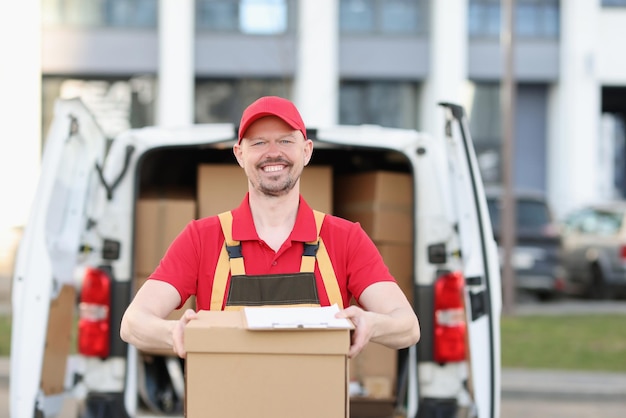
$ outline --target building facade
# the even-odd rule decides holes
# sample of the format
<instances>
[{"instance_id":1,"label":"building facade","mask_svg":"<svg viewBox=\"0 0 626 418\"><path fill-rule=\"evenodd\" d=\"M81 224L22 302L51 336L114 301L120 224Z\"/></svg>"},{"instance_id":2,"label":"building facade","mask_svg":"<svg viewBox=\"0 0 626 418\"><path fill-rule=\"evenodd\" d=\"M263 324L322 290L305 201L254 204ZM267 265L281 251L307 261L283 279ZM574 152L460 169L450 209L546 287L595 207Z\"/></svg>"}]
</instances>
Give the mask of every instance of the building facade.
<instances>
[{"instance_id":1,"label":"building facade","mask_svg":"<svg viewBox=\"0 0 626 418\"><path fill-rule=\"evenodd\" d=\"M110 137L122 129L162 123L158 104L176 106L163 81L163 67L182 63L192 76L191 118L195 123L237 122L243 108L258 96L272 94L290 97L298 104L308 125L373 124L403 128L415 128L439 135L441 117L436 103L448 100L465 105L486 184L502 183L502 125L500 89L504 68L501 44L501 1L495 0L188 0L189 18L181 20L176 8L164 9L165 0L42 0L43 130L48 126L55 98L80 96L94 112ZM545 191L558 216L585 203L626 195L624 129L626 114L626 55L621 52L621 39L626 38L626 0L515 0L514 69L516 84L513 175L515 187ZM170 21L174 31L193 27L190 37L165 50L160 34Z\"/></svg>"}]
</instances>

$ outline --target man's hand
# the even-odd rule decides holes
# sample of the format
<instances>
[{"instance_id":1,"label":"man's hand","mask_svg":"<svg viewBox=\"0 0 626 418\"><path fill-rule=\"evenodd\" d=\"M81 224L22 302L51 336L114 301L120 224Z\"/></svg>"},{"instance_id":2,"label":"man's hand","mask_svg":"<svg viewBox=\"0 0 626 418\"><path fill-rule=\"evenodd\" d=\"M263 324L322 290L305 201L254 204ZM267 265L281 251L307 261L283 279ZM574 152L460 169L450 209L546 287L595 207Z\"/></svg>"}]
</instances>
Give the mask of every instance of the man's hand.
<instances>
[{"instance_id":1,"label":"man's hand","mask_svg":"<svg viewBox=\"0 0 626 418\"><path fill-rule=\"evenodd\" d=\"M354 324L355 328L351 335L351 346L349 352L349 357L354 357L360 353L373 336L373 318L375 314L365 311L357 306L352 305L336 314L336 318L345 318L350 320Z\"/></svg>"},{"instance_id":2,"label":"man's hand","mask_svg":"<svg viewBox=\"0 0 626 418\"><path fill-rule=\"evenodd\" d=\"M187 323L188 323L192 320L199 318L197 314L193 309L187 309L180 318L172 330L172 337L173 349L176 354L181 358L185 358L187 353L184 348L184 329Z\"/></svg>"}]
</instances>

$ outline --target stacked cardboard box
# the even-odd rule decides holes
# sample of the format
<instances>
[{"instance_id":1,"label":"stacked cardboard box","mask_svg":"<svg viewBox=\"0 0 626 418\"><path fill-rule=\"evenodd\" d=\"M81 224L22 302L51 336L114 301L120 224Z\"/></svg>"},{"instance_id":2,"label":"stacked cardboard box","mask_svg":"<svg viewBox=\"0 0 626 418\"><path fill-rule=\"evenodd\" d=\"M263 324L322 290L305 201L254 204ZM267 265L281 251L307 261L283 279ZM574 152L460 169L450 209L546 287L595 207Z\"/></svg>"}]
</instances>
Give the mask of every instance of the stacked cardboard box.
<instances>
[{"instance_id":1,"label":"stacked cardboard box","mask_svg":"<svg viewBox=\"0 0 626 418\"><path fill-rule=\"evenodd\" d=\"M235 164L201 164L198 169L197 187L198 205L198 214L200 218L213 215L236 208L240 204L248 190L247 178L242 168ZM333 204L332 183L332 166L308 166L304 168L300 183L301 193L309 205L314 209L327 213L332 213Z\"/></svg>"},{"instance_id":2,"label":"stacked cardboard box","mask_svg":"<svg viewBox=\"0 0 626 418\"><path fill-rule=\"evenodd\" d=\"M135 271L137 275L142 276L148 275L153 272L171 243L190 221L196 218L196 203L195 196L190 193L167 192L159 193L147 193L140 197L136 205L135 256Z\"/></svg>"},{"instance_id":3,"label":"stacked cardboard box","mask_svg":"<svg viewBox=\"0 0 626 418\"><path fill-rule=\"evenodd\" d=\"M363 173L340 176L335 179L334 190L335 214L360 224L374 242L390 271L409 300L413 300L413 182L410 174L381 171L372 171ZM394 411L397 375L397 351L371 342L350 364L351 380L359 383L363 390L363 395L351 398L351 418L377 417L391 417Z\"/></svg>"},{"instance_id":4,"label":"stacked cardboard box","mask_svg":"<svg viewBox=\"0 0 626 418\"><path fill-rule=\"evenodd\" d=\"M196 218L196 201L193 193L168 191L159 193L148 193L140 197L136 205L135 256L134 262L135 268L135 277L133 285L135 292L142 286L146 279L155 269L171 243L190 221ZM177 320L186 308L195 308L195 298L191 297L182 308L172 313L168 318Z\"/></svg>"},{"instance_id":5,"label":"stacked cardboard box","mask_svg":"<svg viewBox=\"0 0 626 418\"><path fill-rule=\"evenodd\" d=\"M339 216L359 223L375 243L392 274L409 300L413 300L413 182L411 174L382 171L365 172L367 173L345 175L337 178L334 185L334 191L335 213Z\"/></svg>"}]
</instances>

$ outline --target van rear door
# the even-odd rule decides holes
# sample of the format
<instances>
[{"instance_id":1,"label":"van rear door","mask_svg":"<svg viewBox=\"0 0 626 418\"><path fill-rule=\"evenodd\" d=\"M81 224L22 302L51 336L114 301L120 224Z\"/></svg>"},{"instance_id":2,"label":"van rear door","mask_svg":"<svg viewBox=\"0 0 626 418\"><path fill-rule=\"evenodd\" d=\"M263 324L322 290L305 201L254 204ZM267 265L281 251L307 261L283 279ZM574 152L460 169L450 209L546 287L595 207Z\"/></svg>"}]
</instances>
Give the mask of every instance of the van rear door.
<instances>
[{"instance_id":1,"label":"van rear door","mask_svg":"<svg viewBox=\"0 0 626 418\"><path fill-rule=\"evenodd\" d=\"M76 302L76 284L74 278L84 235L92 221L88 203L98 184L96 164L102 164L106 147L106 139L92 116L79 100L58 101L55 106L55 115L45 145L39 181L31 211L17 255L12 286L12 314L10 404L10 417L54 416L61 409L66 389L66 370L72 345Z\"/></svg>"},{"instance_id":2,"label":"van rear door","mask_svg":"<svg viewBox=\"0 0 626 418\"><path fill-rule=\"evenodd\" d=\"M500 400L500 334L501 286L498 253L492 230L482 181L463 107L451 104L444 104L446 119L446 142L449 165L452 196L459 223L460 249L463 261L463 274L465 278L465 302L469 351L468 355L469 369L468 390L477 418L494 418L499 416Z\"/></svg>"}]
</instances>

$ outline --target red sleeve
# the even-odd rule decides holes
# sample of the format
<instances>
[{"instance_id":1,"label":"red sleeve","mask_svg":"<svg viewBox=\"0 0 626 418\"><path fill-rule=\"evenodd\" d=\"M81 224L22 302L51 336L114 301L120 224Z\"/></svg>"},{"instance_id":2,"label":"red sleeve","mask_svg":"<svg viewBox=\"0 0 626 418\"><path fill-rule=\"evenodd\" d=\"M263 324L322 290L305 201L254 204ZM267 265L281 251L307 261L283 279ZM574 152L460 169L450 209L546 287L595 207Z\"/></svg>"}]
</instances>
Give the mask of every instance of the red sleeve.
<instances>
[{"instance_id":1,"label":"red sleeve","mask_svg":"<svg viewBox=\"0 0 626 418\"><path fill-rule=\"evenodd\" d=\"M344 297L344 306L348 304L352 295L357 301L364 290L374 283L385 281L395 281L384 262L380 253L371 239L359 224L337 217L327 215L321 234L331 259L340 288Z\"/></svg>"},{"instance_id":2,"label":"red sleeve","mask_svg":"<svg viewBox=\"0 0 626 418\"><path fill-rule=\"evenodd\" d=\"M203 299L210 294L215 265L223 242L218 217L210 217L191 221L175 239L171 244L155 270L151 275L150 279L160 280L172 284L178 291L181 298L181 307L191 295L195 295ZM198 295L198 281L204 285L202 295Z\"/></svg>"}]
</instances>

